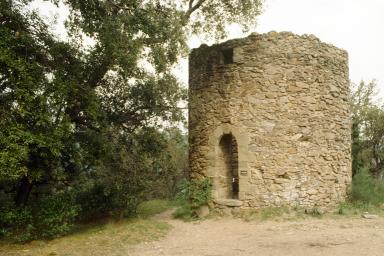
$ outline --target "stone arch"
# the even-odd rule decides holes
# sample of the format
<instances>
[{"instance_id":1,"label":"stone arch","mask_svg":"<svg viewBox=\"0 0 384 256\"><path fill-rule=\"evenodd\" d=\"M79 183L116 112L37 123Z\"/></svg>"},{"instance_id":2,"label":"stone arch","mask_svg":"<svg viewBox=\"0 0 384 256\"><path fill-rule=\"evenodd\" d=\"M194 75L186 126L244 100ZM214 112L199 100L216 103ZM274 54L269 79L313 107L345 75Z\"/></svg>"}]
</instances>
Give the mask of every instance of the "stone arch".
<instances>
[{"instance_id":1,"label":"stone arch","mask_svg":"<svg viewBox=\"0 0 384 256\"><path fill-rule=\"evenodd\" d=\"M245 200L245 191L247 191L248 183L250 176L248 168L248 147L249 141L247 133L242 129L228 124L224 124L216 128L209 137L209 151L208 155L209 165L207 174L213 183L213 191L212 195L214 199L223 199L234 198L241 200ZM222 169L223 167L223 162L220 156L223 152L222 145L220 145L223 137L225 138L225 136L230 136L235 139L237 148L237 161L238 191L236 196L226 194L220 186L220 177L223 173Z\"/></svg>"},{"instance_id":2,"label":"stone arch","mask_svg":"<svg viewBox=\"0 0 384 256\"><path fill-rule=\"evenodd\" d=\"M234 199L239 199L239 181L238 158L238 149L236 138L231 134L223 134L219 141L219 151L216 157L217 157L216 165L217 165L216 188L217 193L218 191L219 198Z\"/></svg>"}]
</instances>

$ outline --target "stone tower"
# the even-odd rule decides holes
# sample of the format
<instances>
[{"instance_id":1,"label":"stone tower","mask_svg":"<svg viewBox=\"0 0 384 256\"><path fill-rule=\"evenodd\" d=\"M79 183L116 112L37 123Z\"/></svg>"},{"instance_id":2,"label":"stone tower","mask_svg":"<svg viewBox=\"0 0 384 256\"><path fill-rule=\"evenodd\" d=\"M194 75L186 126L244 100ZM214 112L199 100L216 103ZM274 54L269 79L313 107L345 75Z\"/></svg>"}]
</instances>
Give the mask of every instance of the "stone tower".
<instances>
[{"instance_id":1,"label":"stone tower","mask_svg":"<svg viewBox=\"0 0 384 256\"><path fill-rule=\"evenodd\" d=\"M189 115L190 169L192 178L208 177L213 183L213 198L215 203L233 206L252 207L281 206L325 207L334 205L344 199L351 180L351 128L349 104L349 85L347 52L325 43L311 35L298 36L288 32L271 32L266 34L252 34L246 38L233 40L217 45L209 46L203 45L191 52L189 59Z\"/></svg>"}]
</instances>

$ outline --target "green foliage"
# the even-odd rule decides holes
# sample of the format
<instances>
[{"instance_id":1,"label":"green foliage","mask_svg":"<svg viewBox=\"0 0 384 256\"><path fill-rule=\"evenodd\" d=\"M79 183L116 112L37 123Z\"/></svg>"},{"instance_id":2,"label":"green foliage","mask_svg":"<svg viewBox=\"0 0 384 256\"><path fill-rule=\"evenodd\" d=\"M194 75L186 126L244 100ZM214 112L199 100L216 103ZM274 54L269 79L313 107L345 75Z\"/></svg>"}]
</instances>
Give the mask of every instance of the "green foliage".
<instances>
[{"instance_id":1,"label":"green foliage","mask_svg":"<svg viewBox=\"0 0 384 256\"><path fill-rule=\"evenodd\" d=\"M225 1L219 0L185 0L181 1L185 4L189 3L190 7L184 6L182 8L187 10L184 16L188 21L189 26L188 27L192 33L209 35L211 37L213 36L217 39L223 39L226 34L226 26L229 24L238 24L242 26L243 30L247 30L251 27L255 25L255 19L261 12L263 0L229 0ZM195 7L199 7L196 10Z\"/></svg>"},{"instance_id":2,"label":"green foliage","mask_svg":"<svg viewBox=\"0 0 384 256\"><path fill-rule=\"evenodd\" d=\"M180 184L180 191L176 197L179 202L181 206L174 212L174 217L179 218L186 220L190 220L196 217L196 210L200 207L209 203L211 199L212 185L211 181L206 178L201 179L194 179Z\"/></svg>"},{"instance_id":3,"label":"green foliage","mask_svg":"<svg viewBox=\"0 0 384 256\"><path fill-rule=\"evenodd\" d=\"M172 70L178 59L187 53L187 38L193 33L205 33L218 38L225 35L224 26L229 23L239 22L245 27L254 25L254 16L260 13L261 0L201 1L140 1L66 0L61 2L70 9L70 16L66 24L69 37L64 43L51 33L51 26L38 13L30 9L30 0L5 0L0 3L0 201L12 206L2 208L1 232L8 234L22 229L26 230L24 240L40 237L54 237L69 231L76 215L81 219L88 219L109 214L119 217L134 215L140 202L157 197L167 198L174 195L178 183L185 175L187 145L185 136L177 128L169 128L184 119L179 103L186 99L187 92L173 75ZM191 191L209 191L208 184L189 190L192 210L206 201L207 195ZM83 40L86 35L94 44L88 47L84 47ZM56 191L68 191L74 189L71 195L61 194ZM55 5L61 1L51 0Z\"/></svg>"},{"instance_id":4,"label":"green foliage","mask_svg":"<svg viewBox=\"0 0 384 256\"><path fill-rule=\"evenodd\" d=\"M384 203L384 181L375 179L368 173L367 169L360 169L357 173L353 178L352 188L351 193L351 197L352 201L361 203L368 204L376 205Z\"/></svg>"},{"instance_id":5,"label":"green foliage","mask_svg":"<svg viewBox=\"0 0 384 256\"><path fill-rule=\"evenodd\" d=\"M91 220L100 218L108 215L114 208L112 204L112 200L111 196L105 193L105 187L100 184L90 184L92 185L82 187L82 190L77 191L76 198L76 203L81 206L81 210L79 213L79 219L83 221Z\"/></svg>"},{"instance_id":6,"label":"green foliage","mask_svg":"<svg viewBox=\"0 0 384 256\"><path fill-rule=\"evenodd\" d=\"M200 207L209 203L211 199L212 185L211 181L206 178L202 178L204 179L193 179L190 181L181 184L181 188L179 193L177 196L178 200L182 201L189 202L192 209L197 209Z\"/></svg>"},{"instance_id":7,"label":"green foliage","mask_svg":"<svg viewBox=\"0 0 384 256\"><path fill-rule=\"evenodd\" d=\"M352 216L357 215L359 216L368 212L369 213L373 214L382 215L384 214L384 209L382 205L374 205L370 203L365 202L355 201L350 200L340 204L338 211L339 216L340 215L347 216Z\"/></svg>"},{"instance_id":8,"label":"green foliage","mask_svg":"<svg viewBox=\"0 0 384 256\"><path fill-rule=\"evenodd\" d=\"M35 212L34 220L33 224L38 232L38 236L36 233L36 237L50 238L54 238L68 233L72 228L75 220L80 210L80 206L76 204L75 199L75 192L67 192L65 193L60 193L42 198L35 207Z\"/></svg>"},{"instance_id":9,"label":"green foliage","mask_svg":"<svg viewBox=\"0 0 384 256\"><path fill-rule=\"evenodd\" d=\"M64 192L44 197L37 201L32 205L17 207L13 204L5 204L0 207L0 224L3 236L8 237L18 242L24 242L38 238L53 238L64 235L71 231L76 217L78 215L80 208L75 201L75 194L72 192Z\"/></svg>"},{"instance_id":10,"label":"green foliage","mask_svg":"<svg viewBox=\"0 0 384 256\"><path fill-rule=\"evenodd\" d=\"M377 85L375 81L373 81L367 84L362 82L358 85L354 85L352 97L352 111L353 117L352 136L353 142L352 146L353 166L353 174L356 174L359 169L363 168L367 168L376 178L381 179L384 177L384 106L380 106L380 103L374 101Z\"/></svg>"},{"instance_id":11,"label":"green foliage","mask_svg":"<svg viewBox=\"0 0 384 256\"><path fill-rule=\"evenodd\" d=\"M36 14L21 11L21 4L16 3L0 9L2 24L0 28L0 77L0 97L1 101L0 112L2 117L0 121L0 181L14 181L27 176L30 181L40 181L51 175L54 168L60 166L60 151L71 136L70 125L65 114L60 111L64 96L67 92L67 88L63 88L58 80L67 79L60 74L65 67L56 67L57 54L71 54L71 46L61 43L55 42L52 36L44 32L48 28ZM48 78L48 73L53 79Z\"/></svg>"},{"instance_id":12,"label":"green foliage","mask_svg":"<svg viewBox=\"0 0 384 256\"><path fill-rule=\"evenodd\" d=\"M341 215L347 215L349 213L349 209L347 208L349 208L347 204L345 203L341 203L338 210L338 214Z\"/></svg>"},{"instance_id":13,"label":"green foliage","mask_svg":"<svg viewBox=\"0 0 384 256\"><path fill-rule=\"evenodd\" d=\"M81 219L89 219L113 214L117 218L136 215L136 208L141 202L155 198L171 198L174 194L179 180L183 174L186 163L186 151L185 140L178 130L173 130L160 132L152 128L150 129L142 129L135 134L130 136L121 136L118 134L110 137L110 142L109 147L100 164L95 172L88 173L81 177L76 186L78 191L77 200L82 207L81 215ZM174 138L181 138L180 142Z\"/></svg>"},{"instance_id":14,"label":"green foliage","mask_svg":"<svg viewBox=\"0 0 384 256\"><path fill-rule=\"evenodd\" d=\"M10 203L3 203L0 207L0 216L1 236L7 237L11 237L13 239L18 242L24 242L32 239L35 229L33 225L33 218L32 211L31 207L25 207L27 206L20 207L16 207Z\"/></svg>"},{"instance_id":15,"label":"green foliage","mask_svg":"<svg viewBox=\"0 0 384 256\"><path fill-rule=\"evenodd\" d=\"M170 159L169 164L175 170L173 173L172 178L169 179L167 183L168 197L172 197L172 198L176 195L179 184L188 177L188 135L182 133L179 129L175 128L170 128L165 131L165 135L167 142L167 152L169 152Z\"/></svg>"},{"instance_id":16,"label":"green foliage","mask_svg":"<svg viewBox=\"0 0 384 256\"><path fill-rule=\"evenodd\" d=\"M375 207L384 202L384 183L383 179L384 175L384 107L374 100L377 85L375 80L367 84L362 82L358 85L354 85L352 96L352 112L353 116L352 137L353 142L352 146L353 172L353 177L352 188L350 194L350 202L344 206L340 206L339 213L346 214L351 211L356 211L368 207Z\"/></svg>"},{"instance_id":17,"label":"green foliage","mask_svg":"<svg viewBox=\"0 0 384 256\"><path fill-rule=\"evenodd\" d=\"M177 208L173 214L173 217L179 219L181 219L185 221L191 221L196 219L197 217L196 213L192 210L190 205L188 203L184 202Z\"/></svg>"},{"instance_id":18,"label":"green foliage","mask_svg":"<svg viewBox=\"0 0 384 256\"><path fill-rule=\"evenodd\" d=\"M114 208L113 213L118 217L128 216L136 214L136 209L139 203L146 200L154 198L168 198L172 196L175 184L181 171L168 151L168 138L165 133L161 133L155 129L151 128L139 130L136 135L122 137L118 136L111 137L111 141L115 141L114 145L106 155L102 165L96 175L99 181L104 187L104 193L110 198L110 202Z\"/></svg>"}]
</instances>

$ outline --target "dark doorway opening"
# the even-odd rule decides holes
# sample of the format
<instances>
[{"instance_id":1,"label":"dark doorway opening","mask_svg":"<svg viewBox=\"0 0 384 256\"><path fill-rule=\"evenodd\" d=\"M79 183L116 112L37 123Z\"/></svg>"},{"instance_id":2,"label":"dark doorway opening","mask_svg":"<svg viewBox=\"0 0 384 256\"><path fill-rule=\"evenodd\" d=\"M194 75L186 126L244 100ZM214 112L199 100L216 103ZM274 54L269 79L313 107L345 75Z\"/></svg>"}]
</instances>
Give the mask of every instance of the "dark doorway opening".
<instances>
[{"instance_id":1,"label":"dark doorway opening","mask_svg":"<svg viewBox=\"0 0 384 256\"><path fill-rule=\"evenodd\" d=\"M233 56L233 48L229 48L229 49L222 50L223 60L224 64L230 64L234 63Z\"/></svg>"},{"instance_id":2,"label":"dark doorway opening","mask_svg":"<svg viewBox=\"0 0 384 256\"><path fill-rule=\"evenodd\" d=\"M225 177L225 181L220 184L222 187L221 189L225 194L227 198L238 199L239 197L239 183L238 160L238 147L237 142L235 138L232 134L226 134L221 137L219 144L221 153L221 172L220 176Z\"/></svg>"}]
</instances>

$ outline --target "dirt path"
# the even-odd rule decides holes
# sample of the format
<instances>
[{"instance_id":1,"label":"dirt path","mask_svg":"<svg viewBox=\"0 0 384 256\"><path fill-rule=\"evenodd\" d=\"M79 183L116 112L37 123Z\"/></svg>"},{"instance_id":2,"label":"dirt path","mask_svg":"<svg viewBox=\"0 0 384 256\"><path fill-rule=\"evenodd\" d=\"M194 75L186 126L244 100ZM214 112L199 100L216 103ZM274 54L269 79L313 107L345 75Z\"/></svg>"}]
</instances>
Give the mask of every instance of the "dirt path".
<instances>
[{"instance_id":1,"label":"dirt path","mask_svg":"<svg viewBox=\"0 0 384 256\"><path fill-rule=\"evenodd\" d=\"M347 218L333 219L329 218L319 219L312 218L301 220L276 222L278 221L248 222L238 219L227 218L215 220L207 220L195 223L187 223L177 220L171 219L168 214L163 214L157 218L165 220L174 227L166 237L158 241L140 244L127 254L131 256L165 255L170 256L201 256L272 255L293 255L298 256L303 255L307 256L326 255L361 255L380 256L384 255L384 218L375 219Z\"/></svg>"}]
</instances>

